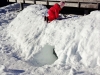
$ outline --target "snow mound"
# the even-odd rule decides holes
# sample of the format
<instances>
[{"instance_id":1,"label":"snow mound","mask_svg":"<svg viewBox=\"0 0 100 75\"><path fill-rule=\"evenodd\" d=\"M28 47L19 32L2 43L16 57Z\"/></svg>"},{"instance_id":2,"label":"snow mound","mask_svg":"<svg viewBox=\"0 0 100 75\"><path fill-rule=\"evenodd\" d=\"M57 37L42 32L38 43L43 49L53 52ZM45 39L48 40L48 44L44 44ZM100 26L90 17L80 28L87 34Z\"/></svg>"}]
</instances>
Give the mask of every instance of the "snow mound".
<instances>
[{"instance_id":1,"label":"snow mound","mask_svg":"<svg viewBox=\"0 0 100 75\"><path fill-rule=\"evenodd\" d=\"M31 5L26 8L21 12L18 15L9 25L8 28L8 36L15 40L14 41L13 44L18 50L21 50L21 58L22 56L25 60L30 62L36 65L44 65L48 63L42 61L47 61L43 59L42 60L42 55L44 59L47 55L48 56L48 53L45 52L47 51L43 49L47 44L54 48L58 58L54 64L58 65L59 64L69 65L73 66L77 65L79 66L80 64L87 67L95 67L98 65L100 66L100 27L100 12L98 11L94 11L90 14L86 16L79 18L78 17L73 19L73 18L61 20L55 20L50 23L46 24L48 23L44 22L44 17L42 16L46 15L47 9L45 6L39 5ZM50 52L52 55L52 48L49 50L51 50ZM51 56L47 58L49 58L50 60ZM54 58L53 56L52 60ZM53 60L52 64L54 62Z\"/></svg>"},{"instance_id":2,"label":"snow mound","mask_svg":"<svg viewBox=\"0 0 100 75\"><path fill-rule=\"evenodd\" d=\"M20 4L18 3L13 3L15 4L6 5L8 6L2 7L0 9L0 13L4 13L9 11L13 11L16 10L14 11L19 10L20 6Z\"/></svg>"},{"instance_id":3,"label":"snow mound","mask_svg":"<svg viewBox=\"0 0 100 75\"><path fill-rule=\"evenodd\" d=\"M0 65L0 74L5 75L6 75L5 70L6 69L4 65Z\"/></svg>"},{"instance_id":4,"label":"snow mound","mask_svg":"<svg viewBox=\"0 0 100 75\"><path fill-rule=\"evenodd\" d=\"M25 9L19 14L18 15L12 23L11 22L8 28L8 33L10 34L7 34L11 37L15 38L16 39L15 42L16 40L15 44L18 46L16 46L18 50L20 48L22 52L21 55L21 56L25 58L25 60L27 60L33 64L38 65L36 66L41 66L47 64L52 64L57 58L53 53L53 47L48 45L47 44L43 45L40 44L42 36L44 35L44 31L46 27L46 23L44 21L44 16L47 15L47 8L45 6L39 5L32 5L30 6ZM28 12L27 10L28 8ZM16 26L15 24L16 22ZM47 48L48 46L48 50ZM24 32L26 33L23 33ZM31 60L28 60L29 59Z\"/></svg>"}]
</instances>

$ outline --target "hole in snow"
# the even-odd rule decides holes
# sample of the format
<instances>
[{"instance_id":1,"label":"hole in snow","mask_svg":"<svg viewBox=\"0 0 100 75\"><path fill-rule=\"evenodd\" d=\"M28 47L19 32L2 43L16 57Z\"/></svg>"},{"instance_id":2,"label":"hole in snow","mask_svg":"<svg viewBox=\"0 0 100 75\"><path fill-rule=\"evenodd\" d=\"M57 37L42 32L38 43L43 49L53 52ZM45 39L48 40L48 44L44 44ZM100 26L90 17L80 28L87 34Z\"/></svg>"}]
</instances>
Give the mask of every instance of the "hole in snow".
<instances>
[{"instance_id":1,"label":"hole in snow","mask_svg":"<svg viewBox=\"0 0 100 75\"><path fill-rule=\"evenodd\" d=\"M49 65L53 64L57 59L56 52L55 54L54 47L47 44L46 44L39 53L35 55L35 64L34 65L40 66ZM34 61L33 62L34 64Z\"/></svg>"}]
</instances>

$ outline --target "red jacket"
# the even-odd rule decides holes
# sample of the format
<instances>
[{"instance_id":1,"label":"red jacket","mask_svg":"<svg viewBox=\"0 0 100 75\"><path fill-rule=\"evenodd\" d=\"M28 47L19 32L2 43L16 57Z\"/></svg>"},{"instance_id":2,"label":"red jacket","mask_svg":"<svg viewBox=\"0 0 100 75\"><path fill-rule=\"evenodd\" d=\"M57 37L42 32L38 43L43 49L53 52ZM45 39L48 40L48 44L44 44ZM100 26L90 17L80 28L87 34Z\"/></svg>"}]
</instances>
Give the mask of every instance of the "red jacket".
<instances>
[{"instance_id":1,"label":"red jacket","mask_svg":"<svg viewBox=\"0 0 100 75\"><path fill-rule=\"evenodd\" d=\"M51 21L58 18L59 17L59 13L61 9L60 5L56 3L55 5L51 7L48 11L48 16L49 14L48 19L48 21Z\"/></svg>"}]
</instances>

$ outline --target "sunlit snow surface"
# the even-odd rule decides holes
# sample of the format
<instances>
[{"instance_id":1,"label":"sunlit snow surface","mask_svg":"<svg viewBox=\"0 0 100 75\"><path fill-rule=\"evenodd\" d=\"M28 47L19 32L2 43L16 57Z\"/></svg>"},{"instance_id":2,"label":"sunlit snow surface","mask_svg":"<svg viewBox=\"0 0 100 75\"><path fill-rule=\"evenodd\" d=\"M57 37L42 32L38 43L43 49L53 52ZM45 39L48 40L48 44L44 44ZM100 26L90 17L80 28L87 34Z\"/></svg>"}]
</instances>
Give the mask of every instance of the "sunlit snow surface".
<instances>
[{"instance_id":1,"label":"sunlit snow surface","mask_svg":"<svg viewBox=\"0 0 100 75\"><path fill-rule=\"evenodd\" d=\"M1 42L7 42L7 48L11 48L9 52L4 53L1 43L0 42L1 47L0 60L0 73L5 75L9 74L13 75L17 74L26 75L100 75L100 56L99 52L100 54L99 48L100 50L100 39L99 41L100 35L100 12L98 11L94 11L90 14L86 16L81 17L77 16L72 16L74 17L60 20L55 20L50 23L46 23L44 20L43 16L46 15L47 9L47 8L41 5L33 5L29 6L19 13L15 19L8 25L1 25L0 34L1 34L3 39L7 38L5 39L7 40L1 40ZM51 61L52 56L54 56L52 50L54 49L58 57L58 58L54 63L50 64L46 63L46 60L48 63L48 59L49 57ZM6 18L9 22L9 17L6 16ZM46 49L50 51L48 51L47 52L45 47L49 47ZM4 46L6 43L3 43ZM3 28L1 27L6 26ZM3 35L6 34L5 36ZM5 46L3 47L6 48ZM49 56L50 54L50 58Z\"/></svg>"}]
</instances>

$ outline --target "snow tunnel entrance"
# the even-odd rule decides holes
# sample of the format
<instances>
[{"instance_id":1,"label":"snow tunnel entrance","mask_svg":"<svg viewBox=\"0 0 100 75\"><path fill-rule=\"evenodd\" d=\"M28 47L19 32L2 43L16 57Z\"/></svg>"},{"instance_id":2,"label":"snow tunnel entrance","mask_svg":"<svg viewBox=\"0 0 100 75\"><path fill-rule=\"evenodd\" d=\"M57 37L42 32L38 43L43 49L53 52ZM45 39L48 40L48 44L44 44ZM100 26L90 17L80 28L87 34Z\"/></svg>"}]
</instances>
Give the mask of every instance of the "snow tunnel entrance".
<instances>
[{"instance_id":1,"label":"snow tunnel entrance","mask_svg":"<svg viewBox=\"0 0 100 75\"><path fill-rule=\"evenodd\" d=\"M54 48L54 47L47 44L42 48L42 49L36 56L36 60L38 64L38 66L50 65L54 63L58 58L56 55Z\"/></svg>"}]
</instances>

